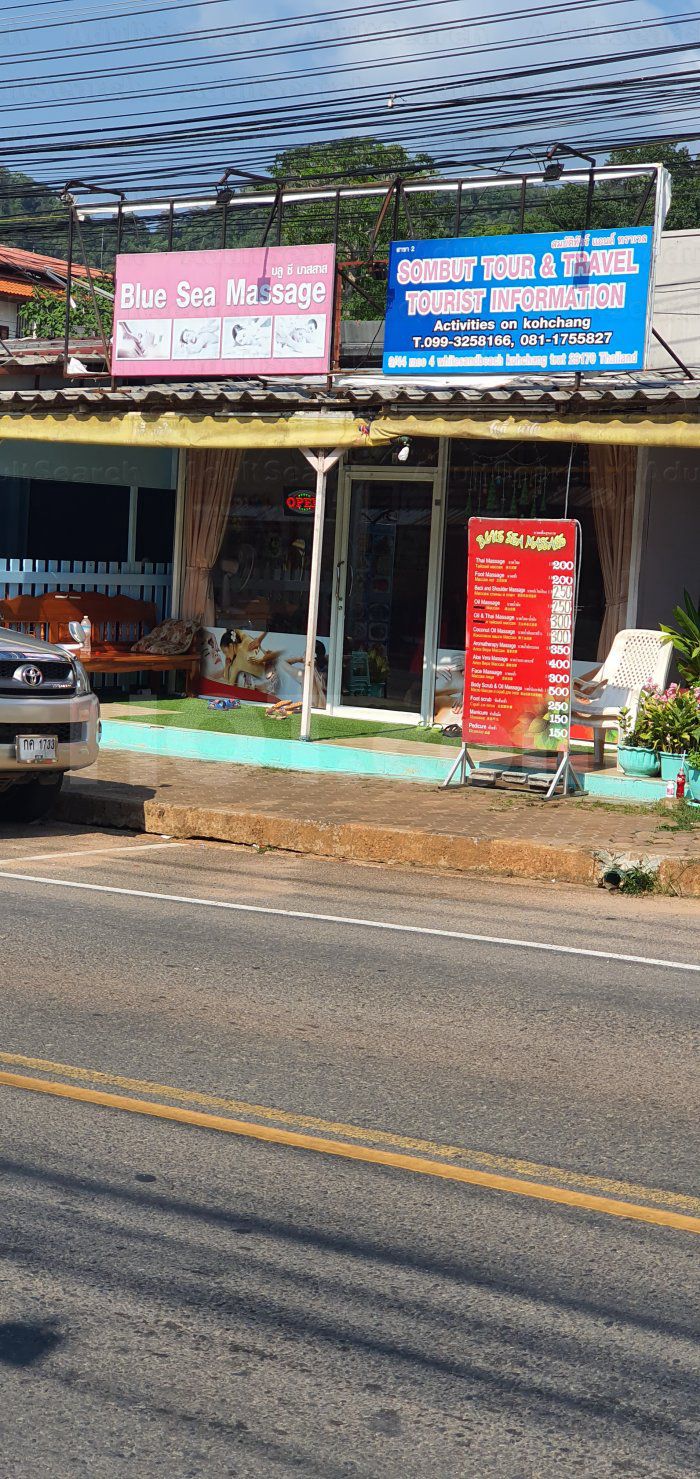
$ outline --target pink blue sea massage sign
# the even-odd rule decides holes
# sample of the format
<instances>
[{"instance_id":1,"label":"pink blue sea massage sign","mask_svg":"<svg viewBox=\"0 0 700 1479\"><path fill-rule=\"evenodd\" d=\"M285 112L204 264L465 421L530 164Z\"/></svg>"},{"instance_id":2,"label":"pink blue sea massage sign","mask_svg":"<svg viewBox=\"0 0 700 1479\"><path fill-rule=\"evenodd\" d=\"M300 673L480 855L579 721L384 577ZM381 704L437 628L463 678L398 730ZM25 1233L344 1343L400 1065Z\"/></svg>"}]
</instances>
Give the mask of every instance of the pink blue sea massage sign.
<instances>
[{"instance_id":1,"label":"pink blue sea massage sign","mask_svg":"<svg viewBox=\"0 0 700 1479\"><path fill-rule=\"evenodd\" d=\"M321 374L328 372L331 350L335 263L334 245L319 245L163 253L119 254L116 265L112 374L119 377L230 376Z\"/></svg>"}]
</instances>

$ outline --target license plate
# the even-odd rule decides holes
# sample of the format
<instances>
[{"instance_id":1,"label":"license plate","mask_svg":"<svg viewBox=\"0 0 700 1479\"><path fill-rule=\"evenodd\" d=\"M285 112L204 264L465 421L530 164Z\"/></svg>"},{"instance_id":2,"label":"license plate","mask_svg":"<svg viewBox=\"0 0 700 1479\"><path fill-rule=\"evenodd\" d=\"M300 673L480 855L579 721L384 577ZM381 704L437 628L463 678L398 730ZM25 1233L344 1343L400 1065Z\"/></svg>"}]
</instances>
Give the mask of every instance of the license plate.
<instances>
[{"instance_id":1,"label":"license plate","mask_svg":"<svg viewBox=\"0 0 700 1479\"><path fill-rule=\"evenodd\" d=\"M22 735L16 737L16 758L19 763L34 765L51 765L57 761L57 735Z\"/></svg>"}]
</instances>

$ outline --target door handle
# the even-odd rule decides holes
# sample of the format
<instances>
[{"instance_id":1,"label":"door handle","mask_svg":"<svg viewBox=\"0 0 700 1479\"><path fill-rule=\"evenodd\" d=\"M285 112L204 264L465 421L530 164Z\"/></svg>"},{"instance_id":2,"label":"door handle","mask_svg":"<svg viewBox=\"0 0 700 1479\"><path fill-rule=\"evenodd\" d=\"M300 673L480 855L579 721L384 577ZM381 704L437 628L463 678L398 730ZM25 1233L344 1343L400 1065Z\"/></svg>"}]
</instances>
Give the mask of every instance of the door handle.
<instances>
[{"instance_id":1,"label":"door handle","mask_svg":"<svg viewBox=\"0 0 700 1479\"><path fill-rule=\"evenodd\" d=\"M340 601L341 597L341 574L342 568L345 563L343 560L337 562L336 569L336 576L335 595L336 601Z\"/></svg>"}]
</instances>

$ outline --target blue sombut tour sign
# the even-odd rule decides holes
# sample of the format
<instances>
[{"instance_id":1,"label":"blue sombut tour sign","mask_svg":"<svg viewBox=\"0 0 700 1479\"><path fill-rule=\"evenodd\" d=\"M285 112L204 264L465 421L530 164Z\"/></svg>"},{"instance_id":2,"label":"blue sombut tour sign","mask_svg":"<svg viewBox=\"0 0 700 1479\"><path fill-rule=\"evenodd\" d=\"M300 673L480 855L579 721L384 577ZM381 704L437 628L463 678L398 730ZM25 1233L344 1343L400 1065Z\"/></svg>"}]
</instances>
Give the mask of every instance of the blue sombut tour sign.
<instances>
[{"instance_id":1,"label":"blue sombut tour sign","mask_svg":"<svg viewBox=\"0 0 700 1479\"><path fill-rule=\"evenodd\" d=\"M653 230L644 226L582 232L396 242L391 244L383 366L389 375L524 375L578 371L609 373L643 368L645 362L653 255Z\"/></svg>"}]
</instances>

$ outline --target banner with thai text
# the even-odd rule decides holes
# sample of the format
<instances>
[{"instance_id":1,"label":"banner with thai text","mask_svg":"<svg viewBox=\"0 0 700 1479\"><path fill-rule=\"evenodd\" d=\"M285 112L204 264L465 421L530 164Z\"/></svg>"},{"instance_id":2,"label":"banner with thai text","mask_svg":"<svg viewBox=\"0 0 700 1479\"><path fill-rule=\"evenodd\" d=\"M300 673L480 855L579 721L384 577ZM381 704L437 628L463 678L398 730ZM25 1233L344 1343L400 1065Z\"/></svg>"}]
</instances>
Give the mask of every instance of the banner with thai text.
<instances>
[{"instance_id":1,"label":"banner with thai text","mask_svg":"<svg viewBox=\"0 0 700 1479\"><path fill-rule=\"evenodd\" d=\"M389 375L526 375L577 371L608 373L644 368L649 328L653 254L653 228L632 227L574 232L401 242L391 244L383 367Z\"/></svg>"},{"instance_id":2,"label":"banner with thai text","mask_svg":"<svg viewBox=\"0 0 700 1479\"><path fill-rule=\"evenodd\" d=\"M572 652L575 617L577 566L577 522L570 520L493 518L471 517L468 527L467 622L463 722L463 738L468 743L553 752L566 747L569 735Z\"/></svg>"},{"instance_id":3,"label":"banner with thai text","mask_svg":"<svg viewBox=\"0 0 700 1479\"><path fill-rule=\"evenodd\" d=\"M112 374L121 377L205 376L319 374L327 372L330 363L336 250L332 244L188 252L119 254L116 265Z\"/></svg>"}]
</instances>

